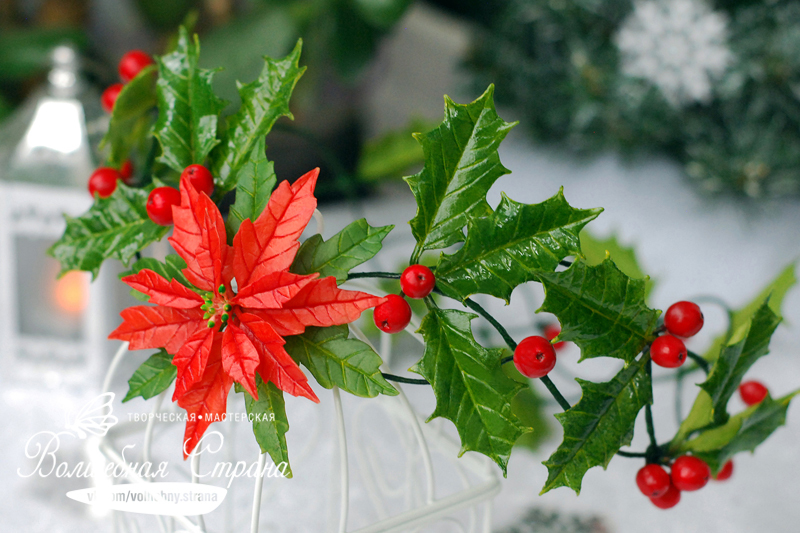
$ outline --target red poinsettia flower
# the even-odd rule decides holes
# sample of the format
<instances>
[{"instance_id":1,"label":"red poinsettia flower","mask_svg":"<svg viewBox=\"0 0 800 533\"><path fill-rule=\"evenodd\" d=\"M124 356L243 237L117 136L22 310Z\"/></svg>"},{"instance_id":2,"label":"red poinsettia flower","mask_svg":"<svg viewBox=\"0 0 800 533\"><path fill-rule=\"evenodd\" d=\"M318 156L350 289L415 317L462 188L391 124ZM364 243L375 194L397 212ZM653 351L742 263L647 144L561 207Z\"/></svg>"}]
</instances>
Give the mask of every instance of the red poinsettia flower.
<instances>
[{"instance_id":1,"label":"red poinsettia flower","mask_svg":"<svg viewBox=\"0 0 800 533\"><path fill-rule=\"evenodd\" d=\"M169 241L187 265L183 272L191 288L146 269L122 279L131 287L149 296L152 306L134 306L122 311L123 322L108 338L129 341L131 350L163 348L171 355L178 370L173 400L188 411L183 454L188 456L211 423L224 417L228 392L235 381L257 399L256 374L289 394L318 401L303 372L284 349L284 336L302 334L307 326L332 326L353 322L365 310L381 303L383 299L369 294L338 289L335 277L319 278L317 274L299 275L288 271L300 246L298 239L310 220L317 203L313 193L319 170L315 169L290 185L283 181L273 193L264 211L255 221L244 220L229 247L222 217L217 207L205 193L199 193L185 178L180 182L181 204L173 208L174 232Z\"/></svg>"}]
</instances>

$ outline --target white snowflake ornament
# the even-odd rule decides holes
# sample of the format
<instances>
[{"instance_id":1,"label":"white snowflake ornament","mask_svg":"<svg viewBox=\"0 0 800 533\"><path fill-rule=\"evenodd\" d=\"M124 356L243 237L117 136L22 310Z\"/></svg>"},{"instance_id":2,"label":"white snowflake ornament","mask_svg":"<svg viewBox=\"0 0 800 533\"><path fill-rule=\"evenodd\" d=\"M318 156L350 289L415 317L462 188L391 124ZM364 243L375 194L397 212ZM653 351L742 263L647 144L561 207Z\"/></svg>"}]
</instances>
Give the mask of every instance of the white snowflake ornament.
<instances>
[{"instance_id":1,"label":"white snowflake ornament","mask_svg":"<svg viewBox=\"0 0 800 533\"><path fill-rule=\"evenodd\" d=\"M734 59L727 43L727 19L724 14L713 11L704 0L641 0L635 4L633 11L623 23L615 39L621 58L621 70L624 75L644 80L656 87L672 106L680 107L697 102L706 103L712 98L713 83L721 77Z\"/></svg>"}]
</instances>

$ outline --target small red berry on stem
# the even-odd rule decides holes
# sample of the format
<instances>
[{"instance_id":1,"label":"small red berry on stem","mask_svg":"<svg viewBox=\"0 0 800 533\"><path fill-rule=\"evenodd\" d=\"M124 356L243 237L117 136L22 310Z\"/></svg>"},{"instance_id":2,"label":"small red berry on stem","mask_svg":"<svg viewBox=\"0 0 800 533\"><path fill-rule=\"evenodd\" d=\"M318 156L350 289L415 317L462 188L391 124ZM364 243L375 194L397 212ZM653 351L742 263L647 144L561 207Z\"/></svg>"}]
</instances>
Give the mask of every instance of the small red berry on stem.
<instances>
[{"instance_id":1,"label":"small red berry on stem","mask_svg":"<svg viewBox=\"0 0 800 533\"><path fill-rule=\"evenodd\" d=\"M719 471L713 478L717 481L725 481L729 479L732 475L733 471L733 464L732 460L728 460Z\"/></svg>"},{"instance_id":2,"label":"small red berry on stem","mask_svg":"<svg viewBox=\"0 0 800 533\"><path fill-rule=\"evenodd\" d=\"M104 90L101 96L101 105L103 109L107 113L111 113L113 110L116 101L120 93L123 88L123 84L117 83L110 86Z\"/></svg>"},{"instance_id":3,"label":"small red berry on stem","mask_svg":"<svg viewBox=\"0 0 800 533\"><path fill-rule=\"evenodd\" d=\"M552 345L548 339L540 336L531 336L522 340L517 346L514 352L513 359L514 365L520 373L529 378L540 378L546 376L554 367L556 363L556 354Z\"/></svg>"},{"instance_id":4,"label":"small red berry on stem","mask_svg":"<svg viewBox=\"0 0 800 533\"><path fill-rule=\"evenodd\" d=\"M214 187L213 177L210 171L205 166L197 164L192 164L184 169L181 175L181 178L187 177L190 182L198 192L202 192L209 196L213 193Z\"/></svg>"},{"instance_id":5,"label":"small red berry on stem","mask_svg":"<svg viewBox=\"0 0 800 533\"><path fill-rule=\"evenodd\" d=\"M671 483L670 484L668 489L661 497L651 497L650 500L655 506L661 509L668 509L673 507L679 503L681 498L681 491Z\"/></svg>"},{"instance_id":6,"label":"small red berry on stem","mask_svg":"<svg viewBox=\"0 0 800 533\"><path fill-rule=\"evenodd\" d=\"M373 316L375 324L381 331L392 334L399 332L406 328L410 322L412 314L410 306L403 297L395 294L391 294L386 297L385 302L375 307Z\"/></svg>"},{"instance_id":7,"label":"small red berry on stem","mask_svg":"<svg viewBox=\"0 0 800 533\"><path fill-rule=\"evenodd\" d=\"M697 304L687 301L680 301L670 306L666 312L664 318L664 324L666 328L671 334L685 338L693 336L701 330L704 324L704 318L701 309Z\"/></svg>"},{"instance_id":8,"label":"small red berry on stem","mask_svg":"<svg viewBox=\"0 0 800 533\"><path fill-rule=\"evenodd\" d=\"M106 198L112 195L116 188L118 179L122 179L120 173L115 169L108 167L100 167L93 172L88 181L88 190L93 197L96 193L100 198Z\"/></svg>"},{"instance_id":9,"label":"small red berry on stem","mask_svg":"<svg viewBox=\"0 0 800 533\"><path fill-rule=\"evenodd\" d=\"M739 393L743 402L749 406L755 405L764 400L768 393L768 389L761 383L757 381L748 381L740 384L739 389Z\"/></svg>"},{"instance_id":10,"label":"small red berry on stem","mask_svg":"<svg viewBox=\"0 0 800 533\"><path fill-rule=\"evenodd\" d=\"M654 464L648 464L639 470L636 476L636 483L642 493L646 496L653 498L657 498L663 496L668 490L671 484L670 476L660 465Z\"/></svg>"},{"instance_id":11,"label":"small red berry on stem","mask_svg":"<svg viewBox=\"0 0 800 533\"><path fill-rule=\"evenodd\" d=\"M159 187L154 189L149 195L146 205L146 210L150 219L157 224L164 226L169 225L173 223L173 214L172 207L181 203L181 196L179 190L169 187Z\"/></svg>"},{"instance_id":12,"label":"small red berry on stem","mask_svg":"<svg viewBox=\"0 0 800 533\"><path fill-rule=\"evenodd\" d=\"M667 334L655 339L651 345L650 349L652 361L660 366L668 368L676 368L681 366L685 361L687 357L687 351L683 341L671 335Z\"/></svg>"},{"instance_id":13,"label":"small red berry on stem","mask_svg":"<svg viewBox=\"0 0 800 533\"><path fill-rule=\"evenodd\" d=\"M556 324L546 324L543 329L544 335L547 339L551 341L555 338L561 333L561 329L560 325ZM565 341L561 341L553 344L554 350L559 350L565 346L566 342Z\"/></svg>"},{"instance_id":14,"label":"small red berry on stem","mask_svg":"<svg viewBox=\"0 0 800 533\"><path fill-rule=\"evenodd\" d=\"M676 458L671 467L671 477L673 485L678 489L682 491L693 491L701 489L708 483L711 474L708 465L702 460L693 456L684 455Z\"/></svg>"},{"instance_id":15,"label":"small red berry on stem","mask_svg":"<svg viewBox=\"0 0 800 533\"><path fill-rule=\"evenodd\" d=\"M431 293L435 285L435 277L432 271L426 266L415 264L406 268L401 275L400 280L401 288L404 294L411 298L416 299L424 298Z\"/></svg>"},{"instance_id":16,"label":"small red berry on stem","mask_svg":"<svg viewBox=\"0 0 800 533\"><path fill-rule=\"evenodd\" d=\"M134 168L132 163L128 158L121 166L119 171L122 179L125 184L130 186L133 181Z\"/></svg>"},{"instance_id":17,"label":"small red berry on stem","mask_svg":"<svg viewBox=\"0 0 800 533\"><path fill-rule=\"evenodd\" d=\"M123 55L118 65L118 71L121 79L127 83L137 76L142 69L154 63L151 57L141 50L132 50Z\"/></svg>"}]
</instances>

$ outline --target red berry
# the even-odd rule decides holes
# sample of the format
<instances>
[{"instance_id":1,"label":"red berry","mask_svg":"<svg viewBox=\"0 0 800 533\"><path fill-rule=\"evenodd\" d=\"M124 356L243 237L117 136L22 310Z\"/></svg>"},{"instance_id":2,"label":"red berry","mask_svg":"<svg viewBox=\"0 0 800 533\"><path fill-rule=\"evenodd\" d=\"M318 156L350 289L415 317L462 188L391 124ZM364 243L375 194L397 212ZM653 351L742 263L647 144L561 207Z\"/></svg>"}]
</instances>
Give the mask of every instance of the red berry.
<instances>
[{"instance_id":1,"label":"red berry","mask_svg":"<svg viewBox=\"0 0 800 533\"><path fill-rule=\"evenodd\" d=\"M544 335L547 339L551 341L555 338L561 333L561 329L560 325L556 324L547 324L543 329ZM560 342L554 343L553 346L555 350L559 350L565 346L566 342L561 340Z\"/></svg>"},{"instance_id":2,"label":"red berry","mask_svg":"<svg viewBox=\"0 0 800 533\"><path fill-rule=\"evenodd\" d=\"M406 328L410 321L412 313L409 305L403 297L395 294L389 294L385 302L374 308L374 320L377 327L382 331L388 333L396 333L401 331Z\"/></svg>"},{"instance_id":3,"label":"red berry","mask_svg":"<svg viewBox=\"0 0 800 533\"><path fill-rule=\"evenodd\" d=\"M120 173L115 169L107 167L100 167L93 172L88 181L88 190L93 197L96 193L100 198L106 198L112 195L116 188L118 179L122 179Z\"/></svg>"},{"instance_id":4,"label":"red berry","mask_svg":"<svg viewBox=\"0 0 800 533\"><path fill-rule=\"evenodd\" d=\"M750 406L760 403L768 394L768 389L761 383L757 381L748 381L740 384L739 389L740 396L744 403Z\"/></svg>"},{"instance_id":5,"label":"red berry","mask_svg":"<svg viewBox=\"0 0 800 533\"><path fill-rule=\"evenodd\" d=\"M683 341L671 335L667 334L654 339L650 349L652 361L660 366L668 368L674 368L679 367L683 364L687 357L687 351Z\"/></svg>"},{"instance_id":6,"label":"red berry","mask_svg":"<svg viewBox=\"0 0 800 533\"><path fill-rule=\"evenodd\" d=\"M133 181L134 168L132 163L130 160L126 160L121 166L119 171L123 181L126 185L130 185Z\"/></svg>"},{"instance_id":7,"label":"red berry","mask_svg":"<svg viewBox=\"0 0 800 533\"><path fill-rule=\"evenodd\" d=\"M653 498L657 498L664 495L668 490L671 484L670 475L660 466L656 464L648 464L639 470L636 476L636 483L642 493L647 496Z\"/></svg>"},{"instance_id":8,"label":"red berry","mask_svg":"<svg viewBox=\"0 0 800 533\"><path fill-rule=\"evenodd\" d=\"M153 64L152 58L147 54L140 50L132 50L123 55L118 65L118 71L121 79L126 83L130 81L138 75L140 71L149 65Z\"/></svg>"},{"instance_id":9,"label":"red berry","mask_svg":"<svg viewBox=\"0 0 800 533\"><path fill-rule=\"evenodd\" d=\"M426 266L416 264L408 267L403 271L400 280L401 288L404 294L411 298L416 299L426 298L432 291L435 284L435 277L432 271Z\"/></svg>"},{"instance_id":10,"label":"red berry","mask_svg":"<svg viewBox=\"0 0 800 533\"><path fill-rule=\"evenodd\" d=\"M671 467L671 478L672 482L676 488L682 491L693 491L698 490L705 486L709 480L710 476L710 469L706 463L697 457L684 455L677 458L673 463Z\"/></svg>"},{"instance_id":11,"label":"red berry","mask_svg":"<svg viewBox=\"0 0 800 533\"><path fill-rule=\"evenodd\" d=\"M680 301L670 306L665 314L664 320L664 324L667 330L674 335L686 338L694 335L700 331L704 323L704 318L701 309L697 304L687 301Z\"/></svg>"},{"instance_id":12,"label":"red berry","mask_svg":"<svg viewBox=\"0 0 800 533\"><path fill-rule=\"evenodd\" d=\"M184 169L181 175L181 178L186 177L198 192L202 192L209 196L213 193L214 187L213 177L210 171L205 166L197 164L192 164Z\"/></svg>"},{"instance_id":13,"label":"red berry","mask_svg":"<svg viewBox=\"0 0 800 533\"><path fill-rule=\"evenodd\" d=\"M531 336L522 340L515 349L513 359L515 366L520 373L529 378L540 378L548 374L554 367L556 363L556 354L552 345L548 339L540 336Z\"/></svg>"},{"instance_id":14,"label":"red berry","mask_svg":"<svg viewBox=\"0 0 800 533\"><path fill-rule=\"evenodd\" d=\"M715 476L713 476L716 481L723 481L727 480L732 476L733 470L733 462L730 460L728 460L719 471Z\"/></svg>"},{"instance_id":15,"label":"red berry","mask_svg":"<svg viewBox=\"0 0 800 533\"><path fill-rule=\"evenodd\" d=\"M169 187L157 187L149 194L146 206L147 213L150 219L157 224L164 226L169 225L173 223L173 214L172 207L181 204L181 196L179 190Z\"/></svg>"},{"instance_id":16,"label":"red berry","mask_svg":"<svg viewBox=\"0 0 800 533\"><path fill-rule=\"evenodd\" d=\"M681 492L674 484L670 484L668 489L661 497L650 498L651 502L657 507L661 509L668 509L673 507L680 502Z\"/></svg>"},{"instance_id":17,"label":"red berry","mask_svg":"<svg viewBox=\"0 0 800 533\"><path fill-rule=\"evenodd\" d=\"M117 83L110 86L104 90L101 96L101 105L103 109L106 113L111 113L119 94L123 88L123 84Z\"/></svg>"}]
</instances>

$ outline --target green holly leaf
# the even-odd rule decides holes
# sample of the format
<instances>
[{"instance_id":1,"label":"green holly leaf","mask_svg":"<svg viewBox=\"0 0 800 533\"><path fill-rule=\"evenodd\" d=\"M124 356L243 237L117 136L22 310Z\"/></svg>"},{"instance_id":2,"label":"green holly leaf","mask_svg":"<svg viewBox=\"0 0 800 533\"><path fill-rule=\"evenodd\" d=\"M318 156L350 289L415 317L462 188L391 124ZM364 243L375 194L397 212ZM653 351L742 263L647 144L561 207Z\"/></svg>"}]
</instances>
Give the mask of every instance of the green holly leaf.
<instances>
[{"instance_id":1,"label":"green holly leaf","mask_svg":"<svg viewBox=\"0 0 800 533\"><path fill-rule=\"evenodd\" d=\"M289 478L293 477L289 462L286 434L290 428L286 414L283 392L271 383L264 383L257 374L256 378L257 384L258 400L256 400L237 383L235 385L236 391L244 394L247 413L252 418L253 432L262 453L268 453L276 466L280 469L282 464L286 465L284 473Z\"/></svg>"},{"instance_id":2,"label":"green holly leaf","mask_svg":"<svg viewBox=\"0 0 800 533\"><path fill-rule=\"evenodd\" d=\"M652 384L647 368L649 357L643 356L624 368L610 382L598 383L577 379L582 389L582 399L568 411L554 415L564 428L563 442L544 464L548 469L548 478L542 490L542 494L557 487L566 486L580 494L582 478L589 468L596 466L606 467L621 447L629 445L632 439L635 421L640 410L647 404L652 404Z\"/></svg>"},{"instance_id":3,"label":"green holly leaf","mask_svg":"<svg viewBox=\"0 0 800 533\"><path fill-rule=\"evenodd\" d=\"M129 386L129 390L122 402L124 403L136 397L140 396L146 400L151 398L166 390L175 380L177 373L177 369L172 363L172 356L162 349L146 360L134 373L128 381Z\"/></svg>"},{"instance_id":4,"label":"green holly leaf","mask_svg":"<svg viewBox=\"0 0 800 533\"><path fill-rule=\"evenodd\" d=\"M726 409L728 401L737 389L744 375L757 360L767 354L771 337L781 320L771 309L768 302L764 302L760 308L756 311L750 323L742 325L729 342L723 349L712 367L707 380L699 385L711 398L711 408L713 419L716 424L722 424L727 420L728 414Z\"/></svg>"},{"instance_id":5,"label":"green holly leaf","mask_svg":"<svg viewBox=\"0 0 800 533\"><path fill-rule=\"evenodd\" d=\"M555 270L561 260L570 255L580 254L579 233L584 226L599 215L602 209L592 209L584 210L572 208L566 201L562 189L553 197L539 204L524 204L516 202L503 195L497 210L488 216L470 220L466 242L460 250L452 255L442 255L436 270L437 285L446 295L463 300L475 293L489 294L508 301L514 288L536 278L539 272Z\"/></svg>"},{"instance_id":6,"label":"green holly leaf","mask_svg":"<svg viewBox=\"0 0 800 533\"><path fill-rule=\"evenodd\" d=\"M390 132L378 138L367 141L361 149L356 173L359 178L366 181L376 181L389 178L398 178L409 169L424 162L424 153L419 143L413 137L413 133L433 128L432 124L415 119L403 128Z\"/></svg>"},{"instance_id":7,"label":"green holly leaf","mask_svg":"<svg viewBox=\"0 0 800 533\"><path fill-rule=\"evenodd\" d=\"M652 339L659 313L645 305L645 281L633 279L622 273L609 258L596 266L589 266L582 260L578 260L567 270L559 272L542 272L537 274L545 289L545 302L540 310L556 314L562 328L559 340L575 342L581 349L581 360L597 357L615 357L630 363Z\"/></svg>"},{"instance_id":8,"label":"green holly leaf","mask_svg":"<svg viewBox=\"0 0 800 533\"><path fill-rule=\"evenodd\" d=\"M239 227L243 220L248 219L255 221L265 208L277 181L273 162L267 160L265 153L266 149L264 137L259 137L256 141L250 156L243 164L239 172L236 187L235 203L231 208L226 222L227 232L230 239L238 232Z\"/></svg>"},{"instance_id":9,"label":"green holly leaf","mask_svg":"<svg viewBox=\"0 0 800 533\"><path fill-rule=\"evenodd\" d=\"M215 95L211 83L215 71L199 68L197 64L200 50L199 41L196 34L192 43L186 29L181 27L177 48L173 52L163 56L158 60L159 74L157 89L159 113L154 132L161 145L162 153L159 160L177 172L182 172L185 167L194 164L202 164L213 148L218 144L217 131L219 115L227 104Z\"/></svg>"},{"instance_id":10,"label":"green holly leaf","mask_svg":"<svg viewBox=\"0 0 800 533\"><path fill-rule=\"evenodd\" d=\"M371 227L364 218L350 224L327 241L323 241L322 236L317 233L305 241L299 250L290 271L300 274L320 273L320 277L335 276L338 282L342 282L346 280L350 270L372 258L382 247L382 241L394 227L393 225L381 227Z\"/></svg>"},{"instance_id":11,"label":"green holly leaf","mask_svg":"<svg viewBox=\"0 0 800 533\"><path fill-rule=\"evenodd\" d=\"M421 375L431 383L436 400L436 407L429 420L440 416L454 422L462 443L460 455L468 451L475 451L486 455L497 463L505 475L511 450L518 438L529 430L513 414L512 400L525 386L505 374L500 363L503 350L488 350L474 340L470 322L476 315L455 310L431 308L423 320L420 329L426 344L423 358L410 370Z\"/></svg>"},{"instance_id":12,"label":"green holly leaf","mask_svg":"<svg viewBox=\"0 0 800 533\"><path fill-rule=\"evenodd\" d=\"M425 160L424 168L418 174L405 178L415 196L418 208L416 215L410 222L413 234L417 241L414 263L423 250L441 249L464 240L463 230L470 218L489 215L492 211L486 199L487 192L499 177L510 172L501 164L497 150L500 143L516 123L511 124L500 119L495 110L493 99L494 86L490 86L480 98L467 105L457 104L445 96L445 119L439 127L425 134L415 134L423 149Z\"/></svg>"},{"instance_id":13,"label":"green holly leaf","mask_svg":"<svg viewBox=\"0 0 800 533\"><path fill-rule=\"evenodd\" d=\"M179 256L175 254L167 254L164 263L154 258L143 258L138 260L131 265L131 268L119 274L120 279L135 274L144 269L152 270L168 280L176 279L175 280L187 287L192 287L184 275L183 270L187 266L184 260ZM134 289L131 289L130 293L135 299L148 302L150 297Z\"/></svg>"},{"instance_id":14,"label":"green holly leaf","mask_svg":"<svg viewBox=\"0 0 800 533\"><path fill-rule=\"evenodd\" d=\"M148 135L152 119L151 112L157 103L156 84L158 77L157 67L151 65L142 69L136 77L124 85L115 102L110 119L108 130L100 144L100 148L109 147L109 153L108 160L111 165L118 167L128 159L133 149L139 145Z\"/></svg>"},{"instance_id":15,"label":"green holly leaf","mask_svg":"<svg viewBox=\"0 0 800 533\"><path fill-rule=\"evenodd\" d=\"M90 209L79 217L66 216L67 227L61 238L48 250L48 254L61 262L61 275L71 270L80 270L89 271L96 277L103 261L110 258L115 258L126 264L141 250L151 243L159 240L167 234L170 228L157 225L148 218L145 205L152 186L145 188L131 188L118 181L116 189L110 197L104 199L98 198Z\"/></svg>"},{"instance_id":16,"label":"green holly leaf","mask_svg":"<svg viewBox=\"0 0 800 533\"><path fill-rule=\"evenodd\" d=\"M580 242L581 252L588 264L593 266L601 264L609 255L612 260L623 273L632 278L645 280L645 287L646 297L650 294L655 285L655 281L647 276L639 264L634 248L622 245L615 234L606 239L601 239L594 236L585 229L580 234Z\"/></svg>"},{"instance_id":17,"label":"green holly leaf","mask_svg":"<svg viewBox=\"0 0 800 533\"><path fill-rule=\"evenodd\" d=\"M283 60L274 60L265 56L265 65L258 79L253 82L239 87L242 104L238 112L228 119L225 139L214 154L213 172L217 180L217 186L224 192L232 189L237 182L239 173L248 160L259 140L267 135L278 118L282 116L293 117L289 109L289 100L297 82L305 71L305 67L299 67L299 61L303 40L299 40L293 51Z\"/></svg>"},{"instance_id":18,"label":"green holly leaf","mask_svg":"<svg viewBox=\"0 0 800 533\"><path fill-rule=\"evenodd\" d=\"M320 385L328 389L337 386L341 389L357 396L366 397L375 397L381 394L395 396L399 392L383 378L380 369L382 361L379 355L367 344L357 339L348 339L348 326L343 325L323 328L308 327L303 334L286 337L285 349L297 361L309 369Z\"/></svg>"}]
</instances>

